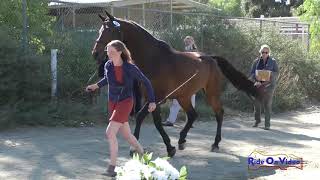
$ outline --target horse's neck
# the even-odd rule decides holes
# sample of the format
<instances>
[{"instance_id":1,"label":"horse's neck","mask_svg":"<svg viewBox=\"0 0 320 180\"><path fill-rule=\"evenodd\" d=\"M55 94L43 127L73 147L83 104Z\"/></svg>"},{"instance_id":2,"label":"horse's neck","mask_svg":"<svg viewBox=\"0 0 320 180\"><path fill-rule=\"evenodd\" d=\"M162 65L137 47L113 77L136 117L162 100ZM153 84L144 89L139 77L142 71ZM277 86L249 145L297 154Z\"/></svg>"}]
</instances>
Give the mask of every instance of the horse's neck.
<instances>
[{"instance_id":1,"label":"horse's neck","mask_svg":"<svg viewBox=\"0 0 320 180\"><path fill-rule=\"evenodd\" d=\"M147 35L142 32L137 32L134 36L130 36L126 43L127 47L131 50L132 57L136 63L137 64L142 64L155 63L158 59L154 57L162 51L161 45L160 47L159 45L159 41L156 39L152 37L144 37Z\"/></svg>"},{"instance_id":2,"label":"horse's neck","mask_svg":"<svg viewBox=\"0 0 320 180\"><path fill-rule=\"evenodd\" d=\"M155 38L150 34L144 31L147 31L143 29L139 29L142 27L138 27L131 30L132 33L127 36L127 41L126 43L131 52L132 56L132 58L136 61L137 65L141 63L138 61L143 61L142 64L149 63L153 63L153 64L160 60L159 55L160 54L168 49L169 48L165 47L164 43ZM168 54L170 53L166 53L164 54Z\"/></svg>"}]
</instances>

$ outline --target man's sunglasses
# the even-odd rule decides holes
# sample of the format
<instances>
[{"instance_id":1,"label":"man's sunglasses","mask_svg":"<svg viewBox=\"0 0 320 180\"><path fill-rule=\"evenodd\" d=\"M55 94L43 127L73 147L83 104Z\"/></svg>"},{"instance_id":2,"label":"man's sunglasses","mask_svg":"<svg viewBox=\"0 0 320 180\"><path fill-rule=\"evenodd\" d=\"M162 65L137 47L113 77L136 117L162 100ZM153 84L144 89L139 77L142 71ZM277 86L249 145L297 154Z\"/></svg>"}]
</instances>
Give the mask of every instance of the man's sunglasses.
<instances>
[{"instance_id":1,"label":"man's sunglasses","mask_svg":"<svg viewBox=\"0 0 320 180\"><path fill-rule=\"evenodd\" d=\"M262 54L268 54L270 52L262 52Z\"/></svg>"}]
</instances>

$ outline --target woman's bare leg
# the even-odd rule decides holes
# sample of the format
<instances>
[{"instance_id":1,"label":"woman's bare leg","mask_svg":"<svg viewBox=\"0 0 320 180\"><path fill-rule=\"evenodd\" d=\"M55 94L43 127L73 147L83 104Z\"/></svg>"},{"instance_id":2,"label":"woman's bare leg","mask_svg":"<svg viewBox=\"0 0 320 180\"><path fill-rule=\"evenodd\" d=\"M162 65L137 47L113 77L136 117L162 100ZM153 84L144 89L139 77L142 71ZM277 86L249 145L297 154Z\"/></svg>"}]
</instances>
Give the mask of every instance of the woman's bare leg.
<instances>
[{"instance_id":1,"label":"woman's bare leg","mask_svg":"<svg viewBox=\"0 0 320 180\"><path fill-rule=\"evenodd\" d=\"M106 130L106 136L108 140L109 144L110 156L110 165L115 166L116 166L117 157L118 153L118 149L117 134L119 130L122 125L122 123L119 123L114 121L110 121L108 126Z\"/></svg>"},{"instance_id":2,"label":"woman's bare leg","mask_svg":"<svg viewBox=\"0 0 320 180\"><path fill-rule=\"evenodd\" d=\"M143 148L142 147L135 137L131 132L130 127L128 122L126 122L119 128L120 132L122 135L127 141L127 142L137 150L139 154L143 154L144 152Z\"/></svg>"}]
</instances>

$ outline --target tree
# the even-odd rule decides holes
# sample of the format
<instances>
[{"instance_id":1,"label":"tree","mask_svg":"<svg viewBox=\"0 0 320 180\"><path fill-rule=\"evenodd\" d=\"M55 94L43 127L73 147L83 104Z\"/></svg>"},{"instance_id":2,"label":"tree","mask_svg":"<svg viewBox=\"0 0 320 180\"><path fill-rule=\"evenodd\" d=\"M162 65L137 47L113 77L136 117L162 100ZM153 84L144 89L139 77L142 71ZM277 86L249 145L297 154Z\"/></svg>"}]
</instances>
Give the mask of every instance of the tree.
<instances>
[{"instance_id":1,"label":"tree","mask_svg":"<svg viewBox=\"0 0 320 180\"><path fill-rule=\"evenodd\" d=\"M211 6L222 10L223 11L222 13L229 16L243 16L243 14L241 8L241 0L211 0L207 3Z\"/></svg>"},{"instance_id":2,"label":"tree","mask_svg":"<svg viewBox=\"0 0 320 180\"><path fill-rule=\"evenodd\" d=\"M246 16L251 17L257 18L261 16L259 15L263 15L266 17L285 17L292 16L292 14L291 9L298 6L303 3L303 0L242 0L242 4L244 13Z\"/></svg>"},{"instance_id":3,"label":"tree","mask_svg":"<svg viewBox=\"0 0 320 180\"><path fill-rule=\"evenodd\" d=\"M298 7L297 14L303 19L309 22L310 24L311 44L311 52L319 52L320 46L320 1L318 0L305 0L303 4Z\"/></svg>"},{"instance_id":4,"label":"tree","mask_svg":"<svg viewBox=\"0 0 320 180\"><path fill-rule=\"evenodd\" d=\"M45 39L52 33L51 28L51 24L54 19L48 15L48 0L33 0L31 1L27 1L27 8L28 30L28 41L29 45L34 46L38 52L42 52L45 48ZM2 2L1 1L0 12L0 24L4 27L8 28L10 30L8 35L16 40L21 41L22 37L23 22L22 5L22 0L7 0Z\"/></svg>"}]
</instances>

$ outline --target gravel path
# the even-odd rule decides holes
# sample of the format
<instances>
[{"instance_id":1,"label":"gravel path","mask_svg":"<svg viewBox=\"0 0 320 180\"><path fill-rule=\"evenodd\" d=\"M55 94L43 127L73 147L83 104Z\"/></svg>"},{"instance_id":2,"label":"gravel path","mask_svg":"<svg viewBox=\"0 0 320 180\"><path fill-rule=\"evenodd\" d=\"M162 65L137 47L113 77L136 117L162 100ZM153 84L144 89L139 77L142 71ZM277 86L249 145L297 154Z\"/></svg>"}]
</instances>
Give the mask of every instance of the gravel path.
<instances>
[{"instance_id":1,"label":"gravel path","mask_svg":"<svg viewBox=\"0 0 320 180\"><path fill-rule=\"evenodd\" d=\"M169 161L178 169L183 165L187 165L190 179L208 180L213 179L258 179L301 179L309 177L314 180L320 173L320 108L315 107L303 112L292 112L274 115L272 122L272 130L268 131L258 128L251 128L253 121L249 115L233 116L226 116L222 130L223 134L219 153L209 152L211 144L213 143L216 127L216 121L199 121L194 124L195 128L191 129L187 138L187 148L183 151L177 151L176 156ZM47 179L61 180L66 179L109 179L101 175L108 163L108 147L104 137L105 127L66 128L49 128L45 127L27 128L21 128L0 132L0 179L8 180L13 179L30 179L34 180ZM248 170L248 155L256 149L271 154L289 153L303 158L305 162L303 170L292 168L287 170L271 169ZM161 157L166 156L165 147L153 124L147 122L143 124L141 135L141 143L145 146L154 151L154 157ZM174 127L165 127L171 138L173 144L177 145L178 136L182 126L182 122ZM129 159L127 143L120 139L120 152L119 165Z\"/></svg>"}]
</instances>

